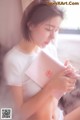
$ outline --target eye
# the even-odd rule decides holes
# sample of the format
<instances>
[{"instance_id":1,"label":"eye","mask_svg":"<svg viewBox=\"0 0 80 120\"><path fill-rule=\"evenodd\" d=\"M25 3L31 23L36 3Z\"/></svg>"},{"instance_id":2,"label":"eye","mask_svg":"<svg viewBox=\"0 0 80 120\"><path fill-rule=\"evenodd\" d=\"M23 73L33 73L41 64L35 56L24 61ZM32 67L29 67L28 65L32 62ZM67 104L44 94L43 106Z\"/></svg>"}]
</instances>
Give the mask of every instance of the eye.
<instances>
[{"instance_id":1,"label":"eye","mask_svg":"<svg viewBox=\"0 0 80 120\"><path fill-rule=\"evenodd\" d=\"M59 30L59 28L44 28L49 32L58 32Z\"/></svg>"},{"instance_id":2,"label":"eye","mask_svg":"<svg viewBox=\"0 0 80 120\"><path fill-rule=\"evenodd\" d=\"M47 28L45 28L46 30L51 32L52 30L53 32L53 29Z\"/></svg>"}]
</instances>

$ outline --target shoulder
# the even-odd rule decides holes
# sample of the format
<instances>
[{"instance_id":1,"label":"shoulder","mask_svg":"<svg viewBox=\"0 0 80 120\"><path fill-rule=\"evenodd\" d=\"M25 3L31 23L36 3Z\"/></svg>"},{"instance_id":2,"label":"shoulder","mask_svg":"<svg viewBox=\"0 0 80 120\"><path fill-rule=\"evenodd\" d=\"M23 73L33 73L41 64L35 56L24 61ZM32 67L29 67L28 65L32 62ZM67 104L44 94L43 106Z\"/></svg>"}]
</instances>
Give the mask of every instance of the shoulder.
<instances>
[{"instance_id":1,"label":"shoulder","mask_svg":"<svg viewBox=\"0 0 80 120\"><path fill-rule=\"evenodd\" d=\"M18 65L17 62L18 64L19 55L17 51L16 52L15 48L13 48L5 55L4 60L4 64L8 64L9 65L13 64L16 65L14 64Z\"/></svg>"},{"instance_id":2,"label":"shoulder","mask_svg":"<svg viewBox=\"0 0 80 120\"><path fill-rule=\"evenodd\" d=\"M8 60L15 61L19 59L19 57L21 57L19 50L16 49L16 47L14 47L5 55L4 60Z\"/></svg>"},{"instance_id":3,"label":"shoulder","mask_svg":"<svg viewBox=\"0 0 80 120\"><path fill-rule=\"evenodd\" d=\"M31 63L33 59L33 56L31 56L28 54L26 54L22 52L16 47L15 47L13 48L5 55L4 60L4 64L7 68L10 67L16 68L18 71L23 71L25 68L25 66L27 70L27 68Z\"/></svg>"},{"instance_id":4,"label":"shoulder","mask_svg":"<svg viewBox=\"0 0 80 120\"><path fill-rule=\"evenodd\" d=\"M10 70L15 70L15 71L20 73L24 70L24 66L28 63L27 60L27 56L25 59L25 56L21 53L20 53L19 49L18 51L15 47L13 48L6 54L4 58L4 63L3 61L4 65L3 63L5 69ZM25 61L26 61L26 62L25 63Z\"/></svg>"},{"instance_id":5,"label":"shoulder","mask_svg":"<svg viewBox=\"0 0 80 120\"><path fill-rule=\"evenodd\" d=\"M18 65L19 63L19 66L22 62L24 65L25 62L23 61L27 61L29 58L29 57L26 53L26 56L24 53L20 52L20 50L16 47L13 48L5 55L4 60L5 63L9 63L7 62L12 63Z\"/></svg>"},{"instance_id":6,"label":"shoulder","mask_svg":"<svg viewBox=\"0 0 80 120\"><path fill-rule=\"evenodd\" d=\"M17 73L21 73L21 68L20 70L19 65L17 53L13 47L5 56L4 58L3 65L4 75L5 73L7 77L8 74L8 77L11 72L11 74L15 72Z\"/></svg>"}]
</instances>

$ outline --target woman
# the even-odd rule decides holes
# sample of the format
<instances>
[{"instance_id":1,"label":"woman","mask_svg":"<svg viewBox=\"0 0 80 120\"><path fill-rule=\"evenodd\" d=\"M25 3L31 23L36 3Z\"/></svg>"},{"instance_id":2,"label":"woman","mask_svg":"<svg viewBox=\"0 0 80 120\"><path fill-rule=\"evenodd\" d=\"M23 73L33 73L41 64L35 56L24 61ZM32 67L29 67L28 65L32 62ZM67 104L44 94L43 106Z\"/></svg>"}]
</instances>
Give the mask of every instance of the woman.
<instances>
[{"instance_id":1,"label":"woman","mask_svg":"<svg viewBox=\"0 0 80 120\"><path fill-rule=\"evenodd\" d=\"M37 48L43 48L49 44L55 37L56 32L60 29L59 28L61 22L63 18L63 12L56 6L50 5L46 2L45 1L35 0L26 8L23 14L21 25L22 31L22 35L23 37L19 44L16 46L11 50L9 52L6 56L4 62L5 77L8 85L10 88L12 95L13 93L13 97L15 104L15 105L18 111L16 114L19 112L21 120L62 120L63 118L59 109L58 108L58 101L55 96L54 94L54 90L60 91L61 90L65 92L71 91L74 88L75 84L75 78L73 77L67 77L64 75L69 74L73 74L73 70L71 68L67 67L62 71L58 74L53 77L55 78L50 79L50 80L42 89L35 83L29 78L25 74L25 72L29 66L36 57L36 54L37 56L39 49ZM71 114L65 117L64 119L67 120L76 120L80 119L80 115L78 119L77 119L73 117L74 113L71 113Z\"/></svg>"}]
</instances>

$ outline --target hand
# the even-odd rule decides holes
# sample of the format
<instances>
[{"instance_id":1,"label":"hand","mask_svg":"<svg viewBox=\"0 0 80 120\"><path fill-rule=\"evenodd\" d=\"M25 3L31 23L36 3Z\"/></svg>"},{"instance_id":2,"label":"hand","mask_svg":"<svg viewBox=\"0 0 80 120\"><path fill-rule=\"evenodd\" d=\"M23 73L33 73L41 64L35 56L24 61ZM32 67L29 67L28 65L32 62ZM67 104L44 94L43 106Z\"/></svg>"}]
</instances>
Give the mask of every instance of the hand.
<instances>
[{"instance_id":1,"label":"hand","mask_svg":"<svg viewBox=\"0 0 80 120\"><path fill-rule=\"evenodd\" d=\"M66 60L64 64L66 68L69 68L70 70L71 71L67 74L66 75L66 76L77 79L77 71L72 65L69 60Z\"/></svg>"},{"instance_id":2,"label":"hand","mask_svg":"<svg viewBox=\"0 0 80 120\"><path fill-rule=\"evenodd\" d=\"M53 90L57 90L61 91L66 92L73 90L75 86L76 79L71 77L65 76L70 73L71 73L71 69L69 68L65 68L64 70L54 76L54 77L51 81L51 87L53 87Z\"/></svg>"}]
</instances>

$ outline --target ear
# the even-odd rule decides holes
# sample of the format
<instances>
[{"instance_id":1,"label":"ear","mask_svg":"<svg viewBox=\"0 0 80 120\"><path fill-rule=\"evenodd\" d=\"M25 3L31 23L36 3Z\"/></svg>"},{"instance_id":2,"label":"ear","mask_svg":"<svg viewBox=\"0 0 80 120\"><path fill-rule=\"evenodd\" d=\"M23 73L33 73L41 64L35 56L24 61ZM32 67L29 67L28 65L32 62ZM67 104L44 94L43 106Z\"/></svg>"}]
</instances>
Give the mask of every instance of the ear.
<instances>
[{"instance_id":1,"label":"ear","mask_svg":"<svg viewBox=\"0 0 80 120\"><path fill-rule=\"evenodd\" d=\"M28 26L30 31L32 31L34 27L34 25L33 24L29 22L30 23L27 23Z\"/></svg>"}]
</instances>

